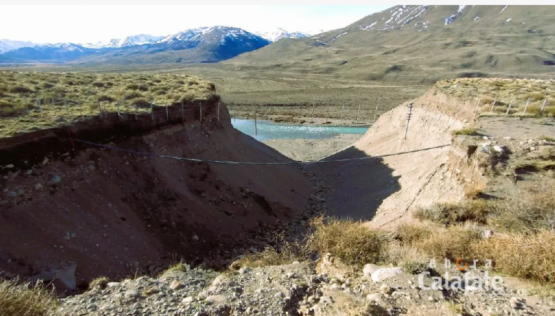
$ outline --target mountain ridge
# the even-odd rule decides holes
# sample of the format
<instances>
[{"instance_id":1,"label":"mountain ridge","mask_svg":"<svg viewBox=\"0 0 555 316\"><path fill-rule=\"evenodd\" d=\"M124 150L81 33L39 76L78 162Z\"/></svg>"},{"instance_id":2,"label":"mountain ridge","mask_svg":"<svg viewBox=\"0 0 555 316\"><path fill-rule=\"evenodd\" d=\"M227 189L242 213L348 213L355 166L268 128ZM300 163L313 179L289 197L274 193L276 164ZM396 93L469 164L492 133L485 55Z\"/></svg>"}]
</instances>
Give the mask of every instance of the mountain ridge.
<instances>
[{"instance_id":1,"label":"mountain ridge","mask_svg":"<svg viewBox=\"0 0 555 316\"><path fill-rule=\"evenodd\" d=\"M148 55L166 52L160 59L164 62L215 62L234 57L239 54L257 49L271 43L272 41L240 28L225 26L214 26L210 27L201 27L190 29L165 36L156 36L145 34L140 34L119 39L113 39L107 42L87 43L73 43L37 44L30 42L18 42L6 40L4 45L0 41L0 63L17 63L50 62L54 63L77 62L100 61L122 63L122 57L133 55L133 60L138 63L154 61L155 64L161 61L157 59L150 59ZM275 40L288 37L299 38L307 35L300 32L289 32L282 29L271 34ZM181 55L174 52L182 50L194 49L200 47L208 50L205 59L190 52ZM144 62L137 58L137 54L144 54Z\"/></svg>"},{"instance_id":2,"label":"mountain ridge","mask_svg":"<svg viewBox=\"0 0 555 316\"><path fill-rule=\"evenodd\" d=\"M279 41L253 52L249 52L224 62L222 64L247 69L266 69L327 74L347 78L375 80L408 81L418 83L431 83L443 78L497 76L530 76L551 77L555 76L555 41L555 25L551 22L555 12L555 7L551 6L396 6L365 17L343 28L292 41Z\"/></svg>"}]
</instances>

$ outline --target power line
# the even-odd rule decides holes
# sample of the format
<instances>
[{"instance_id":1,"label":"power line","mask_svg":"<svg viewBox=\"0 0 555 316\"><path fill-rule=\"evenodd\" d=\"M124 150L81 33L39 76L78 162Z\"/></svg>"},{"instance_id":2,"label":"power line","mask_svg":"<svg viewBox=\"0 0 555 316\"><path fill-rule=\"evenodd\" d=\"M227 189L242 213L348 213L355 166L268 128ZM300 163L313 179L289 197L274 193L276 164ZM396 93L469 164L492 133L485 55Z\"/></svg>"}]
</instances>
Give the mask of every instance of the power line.
<instances>
[{"instance_id":1,"label":"power line","mask_svg":"<svg viewBox=\"0 0 555 316\"><path fill-rule=\"evenodd\" d=\"M309 161L299 161L277 162L252 162L228 161L205 159L192 158L173 156L159 154L148 152L139 151L101 144L78 139L73 139L73 141L97 147L123 152L140 155L160 158L196 162L201 162L219 164L242 165L288 165L309 164L326 163L343 162L365 160L378 159L393 156L401 155L436 149L447 147L452 145L448 144L431 147L408 151L394 153L376 156L331 160Z\"/></svg>"}]
</instances>

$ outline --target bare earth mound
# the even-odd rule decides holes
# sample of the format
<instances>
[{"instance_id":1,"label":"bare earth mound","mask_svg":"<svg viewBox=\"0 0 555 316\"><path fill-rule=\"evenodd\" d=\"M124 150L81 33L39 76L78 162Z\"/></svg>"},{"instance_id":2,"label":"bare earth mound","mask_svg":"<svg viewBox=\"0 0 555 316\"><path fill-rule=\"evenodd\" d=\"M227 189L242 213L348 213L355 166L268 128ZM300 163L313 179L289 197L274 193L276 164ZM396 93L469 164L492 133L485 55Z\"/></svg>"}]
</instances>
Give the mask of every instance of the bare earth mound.
<instances>
[{"instance_id":1,"label":"bare earth mound","mask_svg":"<svg viewBox=\"0 0 555 316\"><path fill-rule=\"evenodd\" d=\"M245 246L255 241L246 239L259 225L275 225L279 220L294 217L307 205L307 198L312 191L310 182L296 166L267 166L219 165L159 158L98 148L76 143L75 147L50 155L31 166L26 161L14 161L2 169L0 211L0 270L11 276L17 275L47 278L72 270L76 263L77 285L84 284L92 278L104 275L114 277L155 272L158 267L181 259L199 264L209 252L219 252L222 266L227 264L226 258L232 257L234 247ZM202 125L196 120L189 120L184 124L170 125L133 136L118 135L109 145L136 151L172 156L239 161L289 161L286 157L232 128L227 110L223 105L220 109L220 122L216 117L216 102L205 107Z\"/></svg>"}]
</instances>

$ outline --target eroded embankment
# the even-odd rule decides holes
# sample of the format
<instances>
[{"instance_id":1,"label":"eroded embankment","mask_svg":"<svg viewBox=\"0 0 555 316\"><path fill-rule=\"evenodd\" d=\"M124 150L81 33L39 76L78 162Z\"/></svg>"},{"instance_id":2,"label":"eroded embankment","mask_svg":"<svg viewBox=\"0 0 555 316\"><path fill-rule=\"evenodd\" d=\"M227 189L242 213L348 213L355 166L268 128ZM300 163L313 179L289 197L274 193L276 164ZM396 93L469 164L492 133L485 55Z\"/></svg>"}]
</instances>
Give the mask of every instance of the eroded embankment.
<instances>
[{"instance_id":1,"label":"eroded embankment","mask_svg":"<svg viewBox=\"0 0 555 316\"><path fill-rule=\"evenodd\" d=\"M381 116L363 137L351 147L327 158L329 160L398 154L375 159L346 162L333 168L323 165L314 166L312 170L319 173L330 187L327 201L332 215L363 220L373 219L373 224L380 226L409 220L411 211L440 202L453 202L462 199L467 187L481 181L485 181L468 151L468 146L459 142L452 143L452 131L460 129L466 124L473 124L475 105L446 95L433 88L421 97L405 103ZM404 136L407 122L408 106L410 102L414 104L405 140Z\"/></svg>"},{"instance_id":2,"label":"eroded embankment","mask_svg":"<svg viewBox=\"0 0 555 316\"><path fill-rule=\"evenodd\" d=\"M12 157L14 166L4 170L0 185L2 192L0 203L0 271L8 275L52 277L51 271L68 272L76 264L77 285L99 276L108 276L116 279L121 276L153 272L155 268L183 259L193 263L201 262L204 255L212 251L221 251L222 265L233 256L234 247L247 245L256 241L246 237L259 225L274 224L279 220L294 217L307 206L308 197L312 192L312 184L297 166L218 165L159 158L92 147L77 142L70 150L66 145L67 139L58 148L54 142L49 149L59 154L49 154L32 166L21 161L21 157ZM233 129L226 107L221 106L218 120L217 102L207 105L202 124L192 119L180 124L157 125L154 129L133 136L121 135L108 144L130 150L174 156L240 161L275 161L288 159L276 151ZM74 132L79 137L85 137L84 133Z\"/></svg>"}]
</instances>

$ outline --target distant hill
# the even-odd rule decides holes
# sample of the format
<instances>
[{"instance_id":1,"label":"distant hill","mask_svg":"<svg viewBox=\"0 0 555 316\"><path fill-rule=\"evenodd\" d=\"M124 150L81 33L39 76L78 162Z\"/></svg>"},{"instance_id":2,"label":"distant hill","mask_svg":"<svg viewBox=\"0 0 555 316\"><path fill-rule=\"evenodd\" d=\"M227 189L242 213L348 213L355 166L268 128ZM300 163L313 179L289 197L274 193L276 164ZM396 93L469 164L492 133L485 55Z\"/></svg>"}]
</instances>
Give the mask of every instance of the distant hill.
<instances>
[{"instance_id":1,"label":"distant hill","mask_svg":"<svg viewBox=\"0 0 555 316\"><path fill-rule=\"evenodd\" d=\"M79 45L88 48L114 48L119 47L117 48L125 47L155 43L160 40L164 38L163 36L155 36L144 34L138 34L140 35L129 36L122 39L113 39L107 42L89 43L84 43Z\"/></svg>"},{"instance_id":2,"label":"distant hill","mask_svg":"<svg viewBox=\"0 0 555 316\"><path fill-rule=\"evenodd\" d=\"M26 47L13 50L0 54L0 63L64 63L68 62L77 63L141 64L176 63L212 63L231 58L243 53L258 49L271 43L267 40L254 34L238 28L221 26L192 29L162 38L158 38L147 35L140 35L120 40L114 40L106 44L89 44L81 45L69 43L41 45L33 47Z\"/></svg>"},{"instance_id":3,"label":"distant hill","mask_svg":"<svg viewBox=\"0 0 555 316\"><path fill-rule=\"evenodd\" d=\"M440 78L496 76L536 76L555 77L555 6L396 6L389 9L366 17L344 28L301 39L278 41L259 50L241 55L223 63L246 69L268 69L330 74L348 78L390 80L417 82L433 82Z\"/></svg>"},{"instance_id":4,"label":"distant hill","mask_svg":"<svg viewBox=\"0 0 555 316\"><path fill-rule=\"evenodd\" d=\"M6 52L24 47L30 47L38 45L40 44L38 44L26 41L15 41L4 39L0 39L0 54Z\"/></svg>"}]
</instances>

